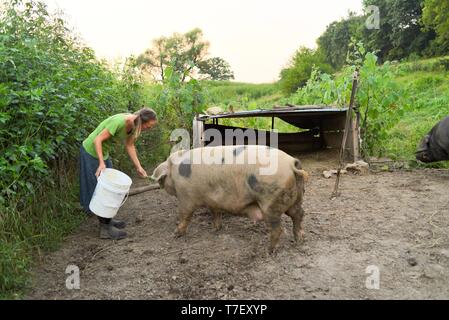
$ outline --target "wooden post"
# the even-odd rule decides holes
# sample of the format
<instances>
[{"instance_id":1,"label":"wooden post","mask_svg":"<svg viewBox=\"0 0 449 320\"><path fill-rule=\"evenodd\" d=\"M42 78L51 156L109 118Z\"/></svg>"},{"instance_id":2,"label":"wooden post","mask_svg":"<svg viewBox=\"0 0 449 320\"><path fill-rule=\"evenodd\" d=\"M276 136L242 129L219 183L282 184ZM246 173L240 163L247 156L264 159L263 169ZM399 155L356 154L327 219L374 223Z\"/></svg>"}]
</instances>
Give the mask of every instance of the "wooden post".
<instances>
[{"instance_id":1,"label":"wooden post","mask_svg":"<svg viewBox=\"0 0 449 320\"><path fill-rule=\"evenodd\" d=\"M352 162L356 162L359 158L359 136L358 132L359 128L358 125L357 118L352 119L351 117L350 128L350 129L348 133L347 142L347 146L345 150L345 155L344 159L345 159Z\"/></svg>"},{"instance_id":2,"label":"wooden post","mask_svg":"<svg viewBox=\"0 0 449 320\"><path fill-rule=\"evenodd\" d=\"M357 68L353 76L353 81L350 102L346 115L346 120L344 133L341 146L340 152L339 167L337 171L337 175L334 190L332 194L331 199L338 197L338 190L341 173L343 167L344 157L346 146L347 141L352 121L352 112L354 104L356 94L359 75L359 69Z\"/></svg>"},{"instance_id":3,"label":"wooden post","mask_svg":"<svg viewBox=\"0 0 449 320\"><path fill-rule=\"evenodd\" d=\"M199 120L195 117L193 120L193 124L192 128L193 132L193 142L192 144L193 148L203 147L204 145L204 122Z\"/></svg>"},{"instance_id":4,"label":"wooden post","mask_svg":"<svg viewBox=\"0 0 449 320\"><path fill-rule=\"evenodd\" d=\"M359 127L358 119L356 116L356 118L352 120L352 136L351 138L352 142L353 162L355 162L359 160L360 159L360 155L359 136L359 132L360 128Z\"/></svg>"}]
</instances>

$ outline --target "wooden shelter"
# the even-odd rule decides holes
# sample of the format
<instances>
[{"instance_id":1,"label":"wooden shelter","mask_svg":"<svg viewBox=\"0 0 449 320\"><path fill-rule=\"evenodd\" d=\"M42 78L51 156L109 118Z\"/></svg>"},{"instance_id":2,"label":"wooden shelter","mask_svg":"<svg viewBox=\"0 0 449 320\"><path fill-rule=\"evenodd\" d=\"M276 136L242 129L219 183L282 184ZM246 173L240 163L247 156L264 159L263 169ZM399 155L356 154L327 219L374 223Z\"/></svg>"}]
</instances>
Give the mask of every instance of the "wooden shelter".
<instances>
[{"instance_id":1,"label":"wooden shelter","mask_svg":"<svg viewBox=\"0 0 449 320\"><path fill-rule=\"evenodd\" d=\"M252 145L256 144L269 145L273 138L275 118L279 118L288 123L299 128L297 133L277 133L277 147L286 152L293 155L307 151L316 151L326 149L340 149L342 145L348 108L341 108L317 106L295 106L291 105L284 107L276 107L272 109L267 109L235 112L231 113L222 113L214 115L197 115L193 121L193 147L224 145L234 145L239 144ZM270 131L257 130L252 128L243 128L220 125L220 119L243 118L248 117L267 117L272 119L272 127ZM352 117L346 142L344 158L348 161L358 161L360 154L360 133L358 117ZM245 136L244 141L224 139L214 139L214 135L219 131L223 137L233 130L237 130ZM259 137L267 137L262 139Z\"/></svg>"}]
</instances>

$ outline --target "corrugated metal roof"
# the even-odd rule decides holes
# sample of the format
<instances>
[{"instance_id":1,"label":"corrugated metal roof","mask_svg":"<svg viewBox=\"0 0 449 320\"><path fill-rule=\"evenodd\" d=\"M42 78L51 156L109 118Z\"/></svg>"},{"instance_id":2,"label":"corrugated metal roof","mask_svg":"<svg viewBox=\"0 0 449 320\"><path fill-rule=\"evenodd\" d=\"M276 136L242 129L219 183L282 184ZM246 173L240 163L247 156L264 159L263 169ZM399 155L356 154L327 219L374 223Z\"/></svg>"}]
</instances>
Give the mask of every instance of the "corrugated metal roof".
<instances>
[{"instance_id":1,"label":"corrugated metal roof","mask_svg":"<svg viewBox=\"0 0 449 320\"><path fill-rule=\"evenodd\" d=\"M287 106L285 107L276 107L273 109L263 109L244 111L239 111L232 113L228 112L215 115L199 115L197 118L198 120L203 121L211 119L228 118L258 117L278 117L282 118L291 116L302 117L332 115L346 113L348 109L347 107L341 108L334 107L328 106Z\"/></svg>"}]
</instances>

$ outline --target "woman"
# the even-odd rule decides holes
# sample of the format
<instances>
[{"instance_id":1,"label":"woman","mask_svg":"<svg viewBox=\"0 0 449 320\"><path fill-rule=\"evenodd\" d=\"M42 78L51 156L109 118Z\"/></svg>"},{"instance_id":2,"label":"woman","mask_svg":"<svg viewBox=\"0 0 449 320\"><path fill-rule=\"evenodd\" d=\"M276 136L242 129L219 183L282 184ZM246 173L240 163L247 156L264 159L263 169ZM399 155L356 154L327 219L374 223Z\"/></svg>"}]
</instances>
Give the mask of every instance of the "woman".
<instances>
[{"instance_id":1,"label":"woman","mask_svg":"<svg viewBox=\"0 0 449 320\"><path fill-rule=\"evenodd\" d=\"M136 149L134 144L141 132L155 126L157 122L157 117L155 112L149 108L144 108L133 114L117 114L108 118L99 124L97 128L84 140L80 149L80 202L85 212L90 213L89 206L92 197L97 183L97 179L101 173L106 168L112 168L112 162L109 156L109 151L113 141L118 141L124 143L128 154L132 161L140 177L147 177L147 172L143 169L137 156ZM127 234L122 230L125 226L125 222L118 220L98 217L100 224L100 229L99 236L103 239L112 239L117 240L125 238Z\"/></svg>"}]
</instances>

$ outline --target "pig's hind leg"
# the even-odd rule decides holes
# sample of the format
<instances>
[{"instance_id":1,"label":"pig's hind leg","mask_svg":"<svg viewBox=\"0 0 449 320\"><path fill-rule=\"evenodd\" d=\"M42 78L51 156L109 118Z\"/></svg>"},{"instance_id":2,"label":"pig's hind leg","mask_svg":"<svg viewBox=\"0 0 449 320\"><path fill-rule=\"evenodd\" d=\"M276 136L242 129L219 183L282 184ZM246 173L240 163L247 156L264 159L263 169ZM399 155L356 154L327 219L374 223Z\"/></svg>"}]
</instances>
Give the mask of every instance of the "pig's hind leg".
<instances>
[{"instance_id":1,"label":"pig's hind leg","mask_svg":"<svg viewBox=\"0 0 449 320\"><path fill-rule=\"evenodd\" d=\"M270 239L269 252L272 253L274 252L279 240L282 233L281 218L282 212L276 212L272 211L263 218L266 222L270 230Z\"/></svg>"},{"instance_id":2,"label":"pig's hind leg","mask_svg":"<svg viewBox=\"0 0 449 320\"><path fill-rule=\"evenodd\" d=\"M296 242L303 241L304 239L304 233L302 225L302 222L304 214L304 210L303 210L300 202L296 202L291 208L286 211L286 214L292 219L293 225L293 234Z\"/></svg>"},{"instance_id":3,"label":"pig's hind leg","mask_svg":"<svg viewBox=\"0 0 449 320\"><path fill-rule=\"evenodd\" d=\"M283 230L281 223L281 216L286 210L285 206L279 203L274 202L264 206L263 204L259 206L261 208L264 220L270 230L270 239L269 252L273 254L278 243Z\"/></svg>"},{"instance_id":4,"label":"pig's hind leg","mask_svg":"<svg viewBox=\"0 0 449 320\"><path fill-rule=\"evenodd\" d=\"M213 224L216 231L217 231L221 230L222 226L222 212L217 210L210 210L212 211L213 219Z\"/></svg>"}]
</instances>

